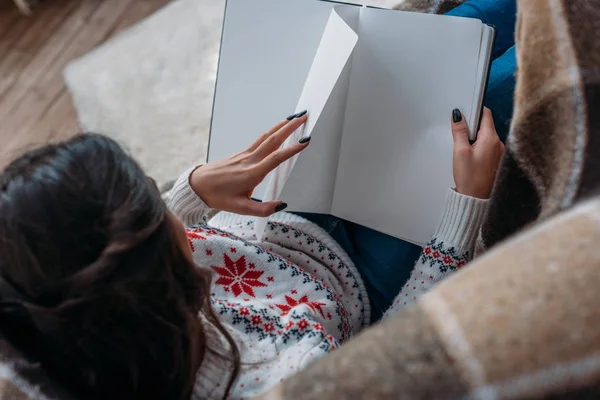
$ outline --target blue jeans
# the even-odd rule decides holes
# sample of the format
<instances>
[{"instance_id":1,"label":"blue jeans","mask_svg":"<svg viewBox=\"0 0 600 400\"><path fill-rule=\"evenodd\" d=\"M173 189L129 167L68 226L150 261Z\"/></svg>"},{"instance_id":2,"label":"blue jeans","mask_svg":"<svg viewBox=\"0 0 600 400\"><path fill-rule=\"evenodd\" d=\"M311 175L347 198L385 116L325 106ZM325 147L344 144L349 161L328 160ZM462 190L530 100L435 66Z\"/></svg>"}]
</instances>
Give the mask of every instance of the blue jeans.
<instances>
[{"instance_id":1,"label":"blue jeans","mask_svg":"<svg viewBox=\"0 0 600 400\"><path fill-rule=\"evenodd\" d=\"M394 299L410 276L411 271L422 249L417 246L373 230L329 215L311 214L301 214L327 231L347 252L361 274L371 303L372 313L372 321L377 321L391 305ZM448 15L477 18L488 24L494 25L497 30L497 36L492 55L493 59L488 87L483 103L493 111L497 131L503 141L507 136L512 114L516 64L514 41L514 34L516 18L516 0L471 0L449 12Z\"/></svg>"}]
</instances>

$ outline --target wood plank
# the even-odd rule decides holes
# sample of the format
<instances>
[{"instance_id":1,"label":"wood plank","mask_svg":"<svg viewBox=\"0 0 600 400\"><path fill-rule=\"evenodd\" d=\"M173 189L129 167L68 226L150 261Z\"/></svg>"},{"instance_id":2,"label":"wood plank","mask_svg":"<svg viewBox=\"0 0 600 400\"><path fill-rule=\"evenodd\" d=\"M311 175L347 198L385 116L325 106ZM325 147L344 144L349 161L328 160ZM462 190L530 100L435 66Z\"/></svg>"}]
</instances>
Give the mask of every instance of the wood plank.
<instances>
[{"instance_id":1,"label":"wood plank","mask_svg":"<svg viewBox=\"0 0 600 400\"><path fill-rule=\"evenodd\" d=\"M66 64L75 58L84 54L106 39L108 34L118 22L130 2L126 0L104 0L96 11L80 30L81 34L77 35L77 40L72 40L52 62L26 93L14 106L10 114L5 119L0 118L3 123L1 128L17 136L24 135L33 127L44 114L46 109L57 99L64 88L62 77L62 71ZM4 136L0 133L0 139Z\"/></svg>"},{"instance_id":2,"label":"wood plank","mask_svg":"<svg viewBox=\"0 0 600 400\"><path fill-rule=\"evenodd\" d=\"M76 7L77 3L71 0L53 0L42 3L36 10L36 13L29 17L22 16L30 21L30 25L24 35L21 36L18 41L14 44L13 48L18 48L25 50L32 48L41 41L40 39L44 40L52 36L54 32L54 27L60 23L66 21L68 16L72 10Z\"/></svg>"},{"instance_id":3,"label":"wood plank","mask_svg":"<svg viewBox=\"0 0 600 400\"><path fill-rule=\"evenodd\" d=\"M57 100L53 102L38 121L27 133L27 135L19 135L12 140L9 146L3 150L4 154L0 156L0 169L4 168L9 162L26 152L42 145L65 140L75 135L81 133L77 119L76 111L72 103L71 96L65 88L59 95Z\"/></svg>"},{"instance_id":4,"label":"wood plank","mask_svg":"<svg viewBox=\"0 0 600 400\"><path fill-rule=\"evenodd\" d=\"M35 21L39 19L44 19L48 13L56 12L50 6L44 6L39 9L35 17L28 17L23 15L19 15L9 29L0 38L0 55L7 54L17 40L18 41L31 25Z\"/></svg>"},{"instance_id":5,"label":"wood plank","mask_svg":"<svg viewBox=\"0 0 600 400\"><path fill-rule=\"evenodd\" d=\"M0 35L0 54L7 54L11 47L13 43L17 41L22 34L24 33L31 23L31 20L24 16L20 16L14 19L11 24L10 29L7 29L1 37Z\"/></svg>"},{"instance_id":6,"label":"wood plank","mask_svg":"<svg viewBox=\"0 0 600 400\"><path fill-rule=\"evenodd\" d=\"M16 21L21 16L16 9L6 10L0 11L0 39L10 29L11 29L13 25Z\"/></svg>"},{"instance_id":7,"label":"wood plank","mask_svg":"<svg viewBox=\"0 0 600 400\"><path fill-rule=\"evenodd\" d=\"M49 111L40 121L38 124L42 130L51 127L50 132L52 138L56 140L62 140L73 136L81 132L75 108L69 91L65 88L58 99L48 111Z\"/></svg>"},{"instance_id":8,"label":"wood plank","mask_svg":"<svg viewBox=\"0 0 600 400\"><path fill-rule=\"evenodd\" d=\"M73 136L81 131L78 124L76 111L73 105L72 99L66 87L60 93L56 100L48 107L29 133L37 138L28 141L41 142L39 138L46 136L52 140L62 140Z\"/></svg>"},{"instance_id":9,"label":"wood plank","mask_svg":"<svg viewBox=\"0 0 600 400\"><path fill-rule=\"evenodd\" d=\"M13 149L12 156L20 154L27 150L43 144L67 139L81 132L77 118L77 114L69 92L66 89L61 92L59 97L46 111L26 135L22 135L15 141L12 144ZM110 34L111 38L130 26L153 13L171 0L147 0L141 1L137 0L128 6L118 24L114 26L113 30ZM0 169L3 165L2 162L7 163L9 159L4 160L0 160Z\"/></svg>"},{"instance_id":10,"label":"wood plank","mask_svg":"<svg viewBox=\"0 0 600 400\"><path fill-rule=\"evenodd\" d=\"M80 130L72 100L63 83L62 72L67 63L133 24L155 12L171 0L54 0L36 8L32 17L24 17L17 13L0 12L0 78L5 74L11 74L11 83L0 104L0 170L13 158L34 147L70 137ZM66 8L59 10L49 6L50 2ZM49 31L40 29L45 24ZM21 69L19 75L14 72Z\"/></svg>"},{"instance_id":11,"label":"wood plank","mask_svg":"<svg viewBox=\"0 0 600 400\"><path fill-rule=\"evenodd\" d=\"M109 39L117 35L125 29L148 17L170 2L170 0L137 0L130 5L125 12L122 18L109 35Z\"/></svg>"},{"instance_id":12,"label":"wood plank","mask_svg":"<svg viewBox=\"0 0 600 400\"><path fill-rule=\"evenodd\" d=\"M44 18L32 17L32 23L28 30L13 44L11 49L6 56L0 59L0 71L2 71L2 78L0 81L0 103L10 88L17 84L18 78L27 72L24 68L37 56L40 49L53 35L55 31L66 24L71 13L75 8L77 3L70 0L57 0L50 2L54 6L49 9L49 13L45 14Z\"/></svg>"},{"instance_id":13,"label":"wood plank","mask_svg":"<svg viewBox=\"0 0 600 400\"><path fill-rule=\"evenodd\" d=\"M72 4L78 5L78 7L62 25L43 46L31 60L27 66L21 71L17 80L9 80L10 90L7 90L1 98L0 107L0 121L4 121L13 113L27 93L38 80L49 71L49 69L52 64L70 44L80 36L85 27L87 22L98 8L99 4L97 0L84 0L80 2L71 1ZM0 139L4 133L1 125L0 128Z\"/></svg>"},{"instance_id":14,"label":"wood plank","mask_svg":"<svg viewBox=\"0 0 600 400\"><path fill-rule=\"evenodd\" d=\"M25 143L39 145L44 143L64 140L80 133L80 130L75 109L73 105L71 97L66 87L58 97L33 127L30 132L30 137L26 139L22 139ZM21 138L27 138L23 134Z\"/></svg>"}]
</instances>

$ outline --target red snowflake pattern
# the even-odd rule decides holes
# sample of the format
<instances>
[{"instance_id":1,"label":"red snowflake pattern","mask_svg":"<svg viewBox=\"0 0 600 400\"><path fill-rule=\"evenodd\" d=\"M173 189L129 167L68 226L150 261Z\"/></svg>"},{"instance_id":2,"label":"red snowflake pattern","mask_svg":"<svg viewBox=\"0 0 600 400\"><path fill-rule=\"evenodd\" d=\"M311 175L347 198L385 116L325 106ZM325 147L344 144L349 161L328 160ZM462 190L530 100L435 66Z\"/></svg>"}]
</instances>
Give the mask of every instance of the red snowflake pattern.
<instances>
[{"instance_id":1,"label":"red snowflake pattern","mask_svg":"<svg viewBox=\"0 0 600 400\"><path fill-rule=\"evenodd\" d=\"M302 304L306 304L312 311L316 312L318 311L321 315L321 316L325 317L322 307L326 305L325 303L309 301L308 296L306 295L297 300L291 297L286 295L285 298L287 304L275 304L282 312L282 316L287 315L292 309L294 307L298 306Z\"/></svg>"},{"instance_id":2,"label":"red snowflake pattern","mask_svg":"<svg viewBox=\"0 0 600 400\"><path fill-rule=\"evenodd\" d=\"M207 240L205 236L199 234L200 230L195 230L187 229L186 232L188 243L193 253L195 251L195 247L193 244L192 239L201 240Z\"/></svg>"},{"instance_id":3,"label":"red snowflake pattern","mask_svg":"<svg viewBox=\"0 0 600 400\"><path fill-rule=\"evenodd\" d=\"M264 271L256 270L248 270L247 268L245 256L241 256L237 261L233 261L227 254L224 254L224 266L212 266L211 268L221 276L214 282L216 284L225 286L224 290L226 291L231 290L235 297L237 297L243 293L255 298L255 293L252 287L266 287L267 285L258 279L264 274Z\"/></svg>"},{"instance_id":4,"label":"red snowflake pattern","mask_svg":"<svg viewBox=\"0 0 600 400\"><path fill-rule=\"evenodd\" d=\"M198 230L187 230L187 233L188 239L207 240L206 236L201 235L201 234L199 233L203 231L196 229Z\"/></svg>"},{"instance_id":5,"label":"red snowflake pattern","mask_svg":"<svg viewBox=\"0 0 600 400\"><path fill-rule=\"evenodd\" d=\"M304 330L308 328L309 326L309 324L307 320L306 319L302 319L298 324L298 328L301 330Z\"/></svg>"}]
</instances>

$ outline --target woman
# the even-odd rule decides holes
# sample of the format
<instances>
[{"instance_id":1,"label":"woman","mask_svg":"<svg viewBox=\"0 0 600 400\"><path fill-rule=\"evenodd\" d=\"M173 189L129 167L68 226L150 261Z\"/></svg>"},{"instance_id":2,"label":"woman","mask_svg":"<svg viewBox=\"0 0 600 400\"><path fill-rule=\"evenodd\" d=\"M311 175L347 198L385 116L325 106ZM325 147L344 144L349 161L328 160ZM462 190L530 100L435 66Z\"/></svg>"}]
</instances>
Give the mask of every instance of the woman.
<instances>
[{"instance_id":1,"label":"woman","mask_svg":"<svg viewBox=\"0 0 600 400\"><path fill-rule=\"evenodd\" d=\"M306 115L294 115L274 126L245 151L229 159L193 168L180 177L164 203L155 185L114 141L99 135L84 135L30 152L9 165L0 178L0 327L4 335L28 356L41 362L49 374L81 397L88 398L196 398L242 398L261 393L356 335L370 320L369 294L354 263L337 241L320 227L297 215L278 212L286 206L280 202L258 203L248 197L270 170L310 145L307 138L291 148L279 149L284 140L306 121ZM390 312L415 298L419 293L468 260L503 149L494 128L491 112L486 109L476 145L469 145L467 127L459 110L453 110L452 122L455 147L454 168L456 190L449 190L448 205L436 234L414 269L421 281L404 288ZM272 216L263 242L255 241L252 219L241 215ZM214 209L224 210L209 221Z\"/></svg>"}]
</instances>

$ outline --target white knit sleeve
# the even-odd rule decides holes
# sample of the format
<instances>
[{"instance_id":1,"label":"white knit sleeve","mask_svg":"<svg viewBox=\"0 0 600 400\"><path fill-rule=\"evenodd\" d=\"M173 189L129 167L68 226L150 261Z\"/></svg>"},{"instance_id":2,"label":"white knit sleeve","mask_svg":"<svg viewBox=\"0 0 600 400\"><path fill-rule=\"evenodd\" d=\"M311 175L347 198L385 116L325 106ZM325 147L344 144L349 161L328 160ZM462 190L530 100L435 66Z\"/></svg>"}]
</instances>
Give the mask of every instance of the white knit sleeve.
<instances>
[{"instance_id":1,"label":"white knit sleeve","mask_svg":"<svg viewBox=\"0 0 600 400\"><path fill-rule=\"evenodd\" d=\"M384 318L394 314L403 307L411 303L437 283L456 271L472 259L475 243L486 209L488 201L460 194L451 188L447 195L446 206L440 222L432 238L424 248L411 273L410 278L394 301L391 307L385 314Z\"/></svg>"},{"instance_id":2,"label":"white knit sleeve","mask_svg":"<svg viewBox=\"0 0 600 400\"><path fill-rule=\"evenodd\" d=\"M176 181L170 191L166 193L163 197L168 208L172 212L187 226L202 223L206 223L217 211L211 208L195 193L190 184L190 175L198 166L189 169L182 174Z\"/></svg>"}]
</instances>

